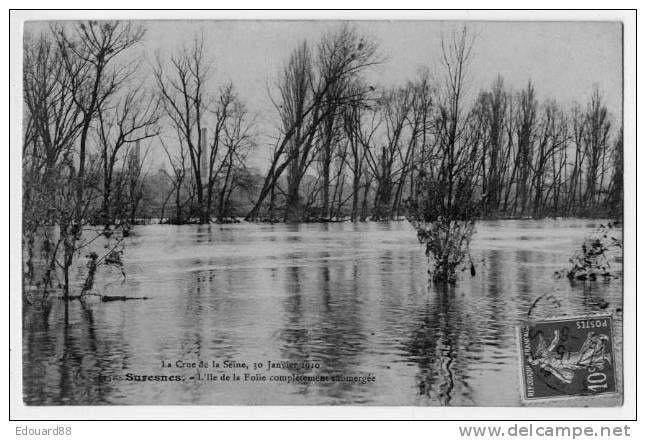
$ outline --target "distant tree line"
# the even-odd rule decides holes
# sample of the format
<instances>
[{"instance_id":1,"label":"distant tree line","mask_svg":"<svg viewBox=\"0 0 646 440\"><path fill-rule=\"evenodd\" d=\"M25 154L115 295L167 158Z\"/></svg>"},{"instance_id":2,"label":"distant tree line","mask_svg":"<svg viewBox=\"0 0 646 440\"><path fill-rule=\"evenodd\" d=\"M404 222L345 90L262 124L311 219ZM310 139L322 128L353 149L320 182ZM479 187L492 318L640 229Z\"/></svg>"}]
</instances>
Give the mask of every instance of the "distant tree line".
<instances>
[{"instance_id":1,"label":"distant tree line","mask_svg":"<svg viewBox=\"0 0 646 440\"><path fill-rule=\"evenodd\" d=\"M448 43L442 42L446 75L432 79L428 69L420 69L418 77L401 86L382 88L367 84L363 72L379 62L376 47L347 26L339 31L324 37L314 52L306 42L296 48L287 63L278 86L277 113L281 115L280 138L274 149L273 160L252 210L246 216L251 219L267 217L285 220L324 219L349 217L353 220L392 219L406 214L408 204L419 203L416 185L420 177L437 176L449 195L459 190L461 196L453 203L465 205L476 199L482 217L603 216L621 211L623 155L621 126L613 131L612 121L599 90L595 88L584 105L575 104L567 110L551 99L539 104L531 81L522 91L507 89L499 76L489 89L480 91L472 105L468 103L465 77L473 45L465 43L466 33ZM457 176L469 175L469 181L456 181Z\"/></svg>"},{"instance_id":2,"label":"distant tree line","mask_svg":"<svg viewBox=\"0 0 646 440\"><path fill-rule=\"evenodd\" d=\"M398 219L419 203L418 181L433 176L452 193L459 190L459 199L444 200L455 205L475 201L482 218L565 216L604 216L621 211L623 196L623 150L621 126L612 120L599 89L592 89L586 102L565 108L553 100L538 101L532 82L518 92L506 87L502 77L477 94L467 88L466 72L473 44L458 47L459 39L442 43L444 58L435 61L442 67L462 48L463 71L433 78L428 68L420 68L416 77L403 85L384 87L367 81L385 60L376 44L347 24L325 34L318 42L298 42L270 90L276 124L266 170L250 167L250 156L267 154L258 141L256 118L240 98L232 82L213 86L215 63L200 36L169 54L158 54L150 67L137 63L132 48L144 39L145 29L128 22L88 22L51 26L39 35L25 35L23 152L25 225L56 224L67 230L70 224L93 223L111 227L153 217L169 223L208 222L243 216L249 220L298 221L345 219L356 221ZM151 156L165 161L156 173L145 165ZM468 183L456 178L469 175Z\"/></svg>"}]
</instances>

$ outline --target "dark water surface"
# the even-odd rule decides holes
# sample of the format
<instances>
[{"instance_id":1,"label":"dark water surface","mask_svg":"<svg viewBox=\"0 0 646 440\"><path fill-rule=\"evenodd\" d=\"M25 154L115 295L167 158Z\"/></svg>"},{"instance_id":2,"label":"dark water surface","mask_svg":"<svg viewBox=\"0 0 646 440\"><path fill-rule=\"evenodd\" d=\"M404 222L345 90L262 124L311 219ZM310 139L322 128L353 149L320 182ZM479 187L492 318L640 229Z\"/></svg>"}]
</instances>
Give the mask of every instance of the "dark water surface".
<instances>
[{"instance_id":1,"label":"dark water surface","mask_svg":"<svg viewBox=\"0 0 646 440\"><path fill-rule=\"evenodd\" d=\"M26 307L23 313L23 386L25 403L38 405L155 404L365 404L410 405L520 405L520 381L516 325L525 321L533 301L550 292L559 302L539 300L532 312L532 317L569 316L611 311L616 314L617 328L621 329L622 280L573 283L553 276L600 222L589 220L479 222L471 248L477 276L464 272L455 286L441 288L427 283L427 260L408 222L277 225L255 224L184 226L139 226L125 248L125 283L113 273L101 274L96 287L103 294L151 297L145 301L70 303L66 320L64 302L55 300L43 308ZM321 367L308 371L299 366L264 373L375 376L375 383L339 382L330 383L232 382L185 380L177 382L134 382L108 379L132 374L196 376L197 368L175 368L176 361L219 361L221 368L201 369L200 373L242 372L221 367L223 362L314 361ZM171 361L173 368L162 368L162 361Z\"/></svg>"}]
</instances>

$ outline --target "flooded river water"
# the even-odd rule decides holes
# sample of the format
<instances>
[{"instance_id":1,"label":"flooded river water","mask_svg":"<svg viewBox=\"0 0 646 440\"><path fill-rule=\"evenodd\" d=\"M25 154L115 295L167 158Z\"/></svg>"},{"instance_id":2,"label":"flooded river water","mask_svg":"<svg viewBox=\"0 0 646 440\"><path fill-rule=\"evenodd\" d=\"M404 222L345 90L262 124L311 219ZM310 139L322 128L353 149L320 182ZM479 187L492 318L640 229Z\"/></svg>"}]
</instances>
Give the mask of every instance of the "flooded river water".
<instances>
[{"instance_id":1,"label":"flooded river water","mask_svg":"<svg viewBox=\"0 0 646 440\"><path fill-rule=\"evenodd\" d=\"M101 274L96 286L98 293L151 298L133 301L70 303L66 315L64 301L54 300L43 308L27 306L23 312L23 386L25 403L36 405L160 404L363 404L386 405L520 405L519 359L516 326L526 320L532 304L542 295L551 293L559 302L539 301L531 311L533 317L581 315L603 311L615 313L617 328L621 328L622 280L574 282L554 277L554 272L567 267L568 260L600 222L592 220L553 220L545 221L479 221L471 247L476 276L464 271L455 286L441 287L427 283L427 259L408 222L377 223L188 225L150 225L137 227L124 248L125 282L114 273ZM245 374L236 364L246 364L248 374L293 376L312 374L344 377L373 377L374 381L346 380L324 383L315 381L207 380L205 374ZM184 379L176 381L125 381L126 375L176 375ZM208 370L191 364L200 360L208 364ZM269 363L286 363L267 372Z\"/></svg>"}]
</instances>

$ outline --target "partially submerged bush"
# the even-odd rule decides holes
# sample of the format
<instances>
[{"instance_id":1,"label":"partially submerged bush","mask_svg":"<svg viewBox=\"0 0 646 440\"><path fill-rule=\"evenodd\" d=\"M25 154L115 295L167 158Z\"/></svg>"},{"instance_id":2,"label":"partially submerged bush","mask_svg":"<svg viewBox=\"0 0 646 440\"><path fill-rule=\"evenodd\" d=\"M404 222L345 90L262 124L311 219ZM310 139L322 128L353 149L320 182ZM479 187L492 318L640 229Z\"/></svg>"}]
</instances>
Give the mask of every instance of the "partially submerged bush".
<instances>
[{"instance_id":1,"label":"partially submerged bush","mask_svg":"<svg viewBox=\"0 0 646 440\"><path fill-rule=\"evenodd\" d=\"M101 265L114 267L119 270L124 280L126 276L124 269L122 259L123 249L116 249L116 247L120 245L120 241L110 251L100 258L96 252L92 251L87 256L88 260L86 264L88 271L86 278L81 291L80 297L86 296L93 289L97 270Z\"/></svg>"},{"instance_id":2,"label":"partially submerged bush","mask_svg":"<svg viewBox=\"0 0 646 440\"><path fill-rule=\"evenodd\" d=\"M611 235L611 231L619 225L619 222L614 221L602 226L592 234L585 238L580 250L570 259L571 266L567 271L557 272L558 277L563 275L572 280L595 280L598 278L609 278L614 277L612 269L612 263L615 258L609 255L612 248L622 248L622 240Z\"/></svg>"},{"instance_id":3,"label":"partially submerged bush","mask_svg":"<svg viewBox=\"0 0 646 440\"><path fill-rule=\"evenodd\" d=\"M416 228L418 240L425 245L425 253L433 263L433 270L428 270L434 282L442 282L455 283L457 276L457 270L469 253L469 244L475 229L475 220L451 220L440 217L435 221L426 223L412 220L411 224ZM471 271L473 275L475 271L472 265Z\"/></svg>"},{"instance_id":4,"label":"partially submerged bush","mask_svg":"<svg viewBox=\"0 0 646 440\"><path fill-rule=\"evenodd\" d=\"M429 260L429 275L434 282L456 283L457 277L457 271L467 256L470 262L469 249L470 242L475 230L475 221L479 216L482 200L473 199L474 187L471 176L464 176L455 182L455 189L451 194L447 193L447 184L441 180L432 177L424 173L420 173L415 200L406 200L408 213L407 219L417 231L417 237L420 242L425 245L425 252ZM471 274L475 276L475 269L471 263Z\"/></svg>"}]
</instances>

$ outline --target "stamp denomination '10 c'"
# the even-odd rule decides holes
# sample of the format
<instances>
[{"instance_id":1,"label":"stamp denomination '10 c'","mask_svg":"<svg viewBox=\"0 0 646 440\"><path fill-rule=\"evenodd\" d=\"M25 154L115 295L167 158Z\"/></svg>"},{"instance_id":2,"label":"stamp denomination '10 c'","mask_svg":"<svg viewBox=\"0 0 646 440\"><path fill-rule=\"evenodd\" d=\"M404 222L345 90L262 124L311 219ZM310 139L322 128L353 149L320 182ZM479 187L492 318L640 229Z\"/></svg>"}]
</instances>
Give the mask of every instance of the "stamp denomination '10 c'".
<instances>
[{"instance_id":1,"label":"stamp denomination '10 c'","mask_svg":"<svg viewBox=\"0 0 646 440\"><path fill-rule=\"evenodd\" d=\"M617 393L614 356L613 325L612 317L608 315L577 318L546 320L520 326L521 360L523 383L523 397L527 400L548 399Z\"/></svg>"}]
</instances>

